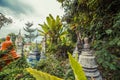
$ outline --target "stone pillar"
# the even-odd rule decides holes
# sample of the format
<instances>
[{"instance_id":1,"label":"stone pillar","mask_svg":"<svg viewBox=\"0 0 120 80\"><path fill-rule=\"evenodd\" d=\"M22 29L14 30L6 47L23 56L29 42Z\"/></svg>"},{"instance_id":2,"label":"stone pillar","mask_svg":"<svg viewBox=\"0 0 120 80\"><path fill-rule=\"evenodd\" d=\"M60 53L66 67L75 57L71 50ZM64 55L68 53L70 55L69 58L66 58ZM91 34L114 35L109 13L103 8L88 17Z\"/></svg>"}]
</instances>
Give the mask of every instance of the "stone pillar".
<instances>
[{"instance_id":1,"label":"stone pillar","mask_svg":"<svg viewBox=\"0 0 120 80\"><path fill-rule=\"evenodd\" d=\"M95 80L102 80L102 77L101 77L100 73L97 68L98 66L95 60L95 55L94 57L93 52L94 51L90 50L90 46L88 42L88 38L84 38L84 44L82 52L80 56L79 57L79 62L82 66L87 78L88 78L88 80L94 79Z\"/></svg>"},{"instance_id":2,"label":"stone pillar","mask_svg":"<svg viewBox=\"0 0 120 80\"><path fill-rule=\"evenodd\" d=\"M42 45L41 56L41 60L44 59L46 59L45 52L46 54L46 37L44 37L42 41Z\"/></svg>"}]
</instances>

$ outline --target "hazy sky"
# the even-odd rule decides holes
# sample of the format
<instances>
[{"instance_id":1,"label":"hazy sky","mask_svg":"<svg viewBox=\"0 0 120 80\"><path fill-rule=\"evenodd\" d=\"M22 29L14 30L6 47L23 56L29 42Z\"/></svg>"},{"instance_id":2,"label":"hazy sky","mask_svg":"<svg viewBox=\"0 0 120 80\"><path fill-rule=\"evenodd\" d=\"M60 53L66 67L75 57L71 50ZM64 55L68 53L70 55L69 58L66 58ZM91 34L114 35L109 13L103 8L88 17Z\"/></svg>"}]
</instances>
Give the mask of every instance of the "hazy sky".
<instances>
[{"instance_id":1,"label":"hazy sky","mask_svg":"<svg viewBox=\"0 0 120 80\"><path fill-rule=\"evenodd\" d=\"M40 23L41 25L45 20L46 16L49 16L47 15L52 14L55 18L56 16L57 15L62 16L64 12L63 11L61 7L61 4L56 1L58 0L0 0L0 12L13 19L13 23L7 26L3 27L0 31L0 37L6 36L8 33L13 32L17 34L18 34L19 29L21 29L23 34L24 34L23 27L25 27L25 23L29 21L34 23L33 29L34 28L38 27L41 28L37 25Z\"/></svg>"}]
</instances>

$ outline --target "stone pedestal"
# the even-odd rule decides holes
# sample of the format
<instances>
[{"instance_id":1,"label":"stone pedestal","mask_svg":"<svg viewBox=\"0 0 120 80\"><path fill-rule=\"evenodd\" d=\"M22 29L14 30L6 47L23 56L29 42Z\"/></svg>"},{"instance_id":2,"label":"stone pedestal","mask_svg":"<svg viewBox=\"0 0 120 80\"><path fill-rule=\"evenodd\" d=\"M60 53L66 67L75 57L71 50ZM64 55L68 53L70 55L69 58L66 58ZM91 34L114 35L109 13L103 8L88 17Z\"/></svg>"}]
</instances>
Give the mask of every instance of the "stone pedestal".
<instances>
[{"instance_id":1,"label":"stone pedestal","mask_svg":"<svg viewBox=\"0 0 120 80\"><path fill-rule=\"evenodd\" d=\"M95 80L102 80L102 78L100 74L100 73L97 68L98 66L95 60L95 56L93 55L93 51L90 50L90 45L88 43L88 38L85 38L84 41L85 45L84 43L84 48L80 56L79 57L79 62L82 66L87 78L89 79L87 80L91 80L93 78Z\"/></svg>"}]
</instances>

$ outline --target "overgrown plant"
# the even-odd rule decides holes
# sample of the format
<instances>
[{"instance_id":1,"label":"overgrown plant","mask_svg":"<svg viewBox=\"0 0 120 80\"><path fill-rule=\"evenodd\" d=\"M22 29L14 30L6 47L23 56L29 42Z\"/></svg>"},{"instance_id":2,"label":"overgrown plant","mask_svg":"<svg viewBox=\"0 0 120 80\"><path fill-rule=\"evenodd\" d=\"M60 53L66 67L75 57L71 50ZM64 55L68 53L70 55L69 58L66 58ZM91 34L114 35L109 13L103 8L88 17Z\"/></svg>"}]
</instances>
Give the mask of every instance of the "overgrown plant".
<instances>
[{"instance_id":1,"label":"overgrown plant","mask_svg":"<svg viewBox=\"0 0 120 80\"><path fill-rule=\"evenodd\" d=\"M58 77L60 78L64 78L66 73L66 71L67 71L69 66L68 65L68 60L64 60L60 61L52 55L49 55L45 60L41 60L37 65L35 68L38 70L45 72Z\"/></svg>"},{"instance_id":2,"label":"overgrown plant","mask_svg":"<svg viewBox=\"0 0 120 80\"><path fill-rule=\"evenodd\" d=\"M69 54L69 60L74 73L75 77L76 80L87 80L87 79L83 70L82 71L82 66L73 58L71 54ZM59 78L58 78L54 76L51 76L50 74L43 72L35 70L37 69L27 68L27 71L31 74L37 79L35 80L64 80ZM53 67L54 67L54 66L53 65Z\"/></svg>"},{"instance_id":3,"label":"overgrown plant","mask_svg":"<svg viewBox=\"0 0 120 80\"><path fill-rule=\"evenodd\" d=\"M101 71L104 73L107 73L102 77L104 77L108 80L113 79L111 80L119 79L119 76L116 75L117 72L120 72L120 66L119 62L120 52L120 26L119 28L120 24L120 1L118 0L56 0L59 1L61 4L62 2L62 7L63 7L65 11L65 15L63 16L63 20L67 22L67 25L70 25L69 28L76 31L80 31L82 37L86 36L90 38L91 39L90 41L92 45L97 52L96 56L98 57L97 60L100 66ZM113 76L115 77L111 77L111 75Z\"/></svg>"},{"instance_id":4,"label":"overgrown plant","mask_svg":"<svg viewBox=\"0 0 120 80\"><path fill-rule=\"evenodd\" d=\"M10 64L3 68L1 72L0 73L0 79L5 80L25 80L26 79L31 80L35 80L35 78L26 71L26 70L24 69L29 67L26 61L26 59L24 55L23 57L19 58L19 59L12 62Z\"/></svg>"},{"instance_id":5,"label":"overgrown plant","mask_svg":"<svg viewBox=\"0 0 120 80\"><path fill-rule=\"evenodd\" d=\"M36 80L64 80L62 79L61 79L55 76L53 76L49 74L44 72L38 71L35 69L30 68L26 68L28 72L36 78Z\"/></svg>"}]
</instances>

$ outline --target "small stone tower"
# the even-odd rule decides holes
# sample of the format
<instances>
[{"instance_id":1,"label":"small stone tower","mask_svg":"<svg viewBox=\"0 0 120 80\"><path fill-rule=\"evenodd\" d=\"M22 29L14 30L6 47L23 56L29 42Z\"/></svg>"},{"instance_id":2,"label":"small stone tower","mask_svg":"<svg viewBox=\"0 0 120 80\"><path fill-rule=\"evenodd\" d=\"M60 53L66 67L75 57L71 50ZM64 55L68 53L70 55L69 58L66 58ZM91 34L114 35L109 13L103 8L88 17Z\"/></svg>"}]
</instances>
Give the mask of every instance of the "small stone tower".
<instances>
[{"instance_id":1,"label":"small stone tower","mask_svg":"<svg viewBox=\"0 0 120 80\"><path fill-rule=\"evenodd\" d=\"M93 78L95 80L102 80L102 77L101 77L100 73L97 68L99 66L96 64L95 57L93 54L93 52L94 51L90 50L90 46L88 42L88 38L84 38L84 44L82 52L80 56L79 57L79 62L82 66L87 78L89 79L87 80L91 80Z\"/></svg>"},{"instance_id":2,"label":"small stone tower","mask_svg":"<svg viewBox=\"0 0 120 80\"><path fill-rule=\"evenodd\" d=\"M42 44L41 57L40 56L41 60L43 59L46 59L45 52L46 54L46 38L44 37L41 43Z\"/></svg>"}]
</instances>

